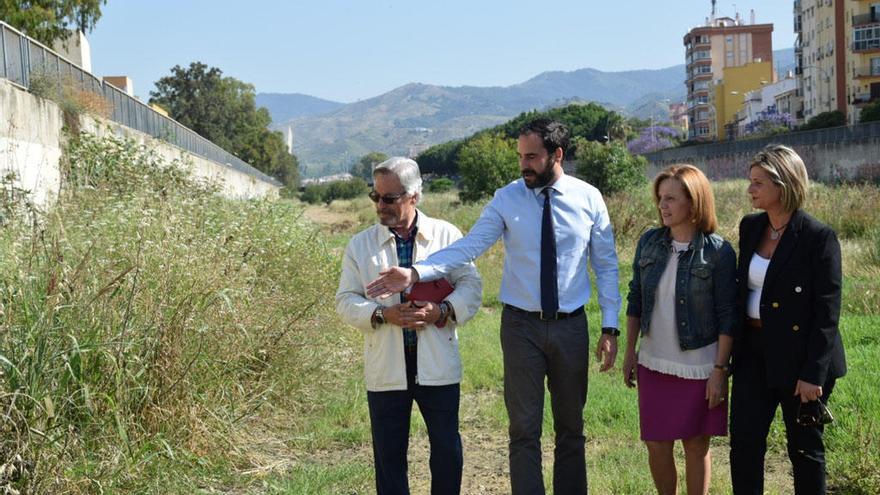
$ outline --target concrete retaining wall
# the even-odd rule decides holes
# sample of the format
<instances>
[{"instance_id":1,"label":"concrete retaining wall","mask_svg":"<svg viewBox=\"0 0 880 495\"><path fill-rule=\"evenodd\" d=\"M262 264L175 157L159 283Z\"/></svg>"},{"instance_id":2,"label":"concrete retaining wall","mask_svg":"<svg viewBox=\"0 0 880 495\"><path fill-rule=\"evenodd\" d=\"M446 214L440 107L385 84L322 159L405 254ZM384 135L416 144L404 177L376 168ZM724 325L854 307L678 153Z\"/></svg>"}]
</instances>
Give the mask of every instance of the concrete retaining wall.
<instances>
[{"instance_id":1,"label":"concrete retaining wall","mask_svg":"<svg viewBox=\"0 0 880 495\"><path fill-rule=\"evenodd\" d=\"M690 163L700 168L712 179L735 178L746 178L751 160L760 149L771 143L788 145L797 151L804 161L811 179L831 183L843 181L880 181L880 123L873 122L859 125L790 133L766 138L719 143L670 149L644 155L650 163L648 173L651 178L663 167L677 163Z\"/></svg>"},{"instance_id":2,"label":"concrete retaining wall","mask_svg":"<svg viewBox=\"0 0 880 495\"><path fill-rule=\"evenodd\" d=\"M16 178L14 186L30 192L34 204L44 208L56 198L61 185L59 164L64 137L62 133L63 115L59 106L54 102L37 97L0 78L0 176L5 177L11 174ZM226 197L237 199L258 198L277 198L279 189L276 185L262 181L255 177L199 156L138 131L126 127L108 120L83 117L80 124L83 130L99 136L110 134L131 139L152 149L170 164L176 160L191 171L194 177L212 180L221 185L221 193Z\"/></svg>"}]
</instances>

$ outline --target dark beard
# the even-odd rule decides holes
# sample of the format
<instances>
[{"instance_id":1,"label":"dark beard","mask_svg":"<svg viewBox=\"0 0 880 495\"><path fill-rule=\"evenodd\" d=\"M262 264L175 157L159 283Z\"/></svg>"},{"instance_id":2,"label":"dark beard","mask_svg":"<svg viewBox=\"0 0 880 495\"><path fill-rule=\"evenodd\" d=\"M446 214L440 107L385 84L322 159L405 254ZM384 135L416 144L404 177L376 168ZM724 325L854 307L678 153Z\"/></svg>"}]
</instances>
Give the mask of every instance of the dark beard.
<instances>
[{"instance_id":1,"label":"dark beard","mask_svg":"<svg viewBox=\"0 0 880 495\"><path fill-rule=\"evenodd\" d=\"M552 157L549 157L545 163L545 170L541 173L534 173L534 181L530 184L526 179L526 171L522 174L525 184L529 189L542 188L550 183L553 178L553 172Z\"/></svg>"}]
</instances>

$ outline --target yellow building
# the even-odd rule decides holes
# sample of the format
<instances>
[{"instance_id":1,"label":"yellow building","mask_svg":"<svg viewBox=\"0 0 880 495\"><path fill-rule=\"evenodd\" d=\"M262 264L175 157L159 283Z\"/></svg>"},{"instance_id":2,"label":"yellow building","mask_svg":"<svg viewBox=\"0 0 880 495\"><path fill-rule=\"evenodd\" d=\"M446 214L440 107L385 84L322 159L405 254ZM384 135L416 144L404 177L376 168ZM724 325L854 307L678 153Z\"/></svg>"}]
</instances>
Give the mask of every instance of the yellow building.
<instances>
[{"instance_id":1,"label":"yellow building","mask_svg":"<svg viewBox=\"0 0 880 495\"><path fill-rule=\"evenodd\" d=\"M845 36L848 49L846 55L846 70L847 74L846 89L848 123L858 123L861 109L868 103L876 99L880 99L880 4L875 0L848 0L846 4L845 20L846 24Z\"/></svg>"},{"instance_id":2,"label":"yellow building","mask_svg":"<svg viewBox=\"0 0 880 495\"><path fill-rule=\"evenodd\" d=\"M723 70L723 78L714 85L714 91L712 97L715 110L715 126L718 138L733 138L737 125L737 113L742 109L746 93L758 89L763 85L774 81L774 75L772 63L768 61L751 63L738 67L728 67ZM732 132L724 131L731 128Z\"/></svg>"}]
</instances>

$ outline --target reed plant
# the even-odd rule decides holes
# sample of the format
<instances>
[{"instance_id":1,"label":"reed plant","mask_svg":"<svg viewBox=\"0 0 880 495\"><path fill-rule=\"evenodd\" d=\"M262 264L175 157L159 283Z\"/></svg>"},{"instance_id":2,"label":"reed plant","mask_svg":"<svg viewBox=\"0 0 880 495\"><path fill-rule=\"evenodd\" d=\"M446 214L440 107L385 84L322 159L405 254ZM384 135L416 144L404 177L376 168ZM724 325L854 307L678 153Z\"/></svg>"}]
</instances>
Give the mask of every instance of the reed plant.
<instances>
[{"instance_id":1,"label":"reed plant","mask_svg":"<svg viewBox=\"0 0 880 495\"><path fill-rule=\"evenodd\" d=\"M288 420L321 385L321 378L338 348L317 322L326 317L338 268L316 229L301 218L302 209L292 202L232 201L216 196L217 185L193 181L178 164L165 163L149 151L130 141L84 135L73 138L65 152L64 184L57 202L47 210L9 220L0 232L0 491L7 493L94 493L104 491L150 491L147 487L171 483L180 473L216 469L233 471L257 462L248 425L283 408Z\"/></svg>"}]
</instances>

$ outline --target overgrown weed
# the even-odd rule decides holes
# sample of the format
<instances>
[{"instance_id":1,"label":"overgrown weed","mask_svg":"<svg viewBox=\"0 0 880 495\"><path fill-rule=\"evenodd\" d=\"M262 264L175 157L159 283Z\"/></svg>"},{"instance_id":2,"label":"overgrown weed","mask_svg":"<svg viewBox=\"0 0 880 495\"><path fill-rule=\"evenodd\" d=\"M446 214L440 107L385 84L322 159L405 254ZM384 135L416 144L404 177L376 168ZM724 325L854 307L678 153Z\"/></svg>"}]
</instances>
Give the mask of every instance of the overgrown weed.
<instances>
[{"instance_id":1,"label":"overgrown weed","mask_svg":"<svg viewBox=\"0 0 880 495\"><path fill-rule=\"evenodd\" d=\"M18 490L26 493L115 491L119 489L137 491L153 483L150 477L167 469L208 469L216 465L246 466L254 456L250 446L241 442L246 425L274 409L296 410L300 396L313 394L326 367L334 366L334 336L325 334L315 320L326 316L338 268L315 229L301 219L301 209L291 202L233 201L218 197L216 185L194 181L175 164L163 163L156 155L132 142L111 137L99 139L84 134L70 140L64 162L64 181L58 201L36 223L10 222L0 233L0 460L0 490Z\"/></svg>"}]
</instances>

